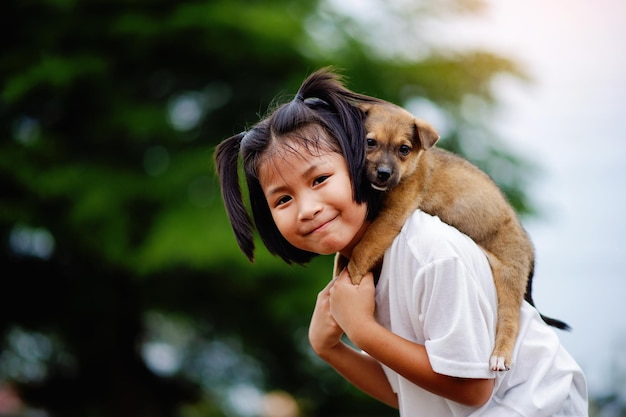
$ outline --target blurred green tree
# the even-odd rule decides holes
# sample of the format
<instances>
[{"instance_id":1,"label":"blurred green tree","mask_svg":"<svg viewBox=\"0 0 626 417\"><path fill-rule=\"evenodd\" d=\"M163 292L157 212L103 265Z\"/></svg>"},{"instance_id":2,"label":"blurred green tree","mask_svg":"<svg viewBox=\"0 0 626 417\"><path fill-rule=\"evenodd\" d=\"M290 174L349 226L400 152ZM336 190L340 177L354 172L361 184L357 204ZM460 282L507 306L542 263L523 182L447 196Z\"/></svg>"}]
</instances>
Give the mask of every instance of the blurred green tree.
<instances>
[{"instance_id":1,"label":"blurred green tree","mask_svg":"<svg viewBox=\"0 0 626 417\"><path fill-rule=\"evenodd\" d=\"M528 166L505 149L490 129L488 112L496 106L492 82L500 74L525 79L513 61L485 51L438 50L416 29L428 18L479 11L483 3L477 0L424 1L407 10L407 2L367 2L375 11L375 25L367 9L346 10L342 2L277 0L271 2L218 0L173 1L163 0L27 0L5 4L1 13L0 100L0 234L2 238L0 312L0 386L16 388L26 405L60 416L196 416L253 415L264 391L284 390L297 399L304 415L388 415L393 412L356 392L310 354L305 334L316 293L329 277L332 260L319 258L306 267L288 267L259 248L254 267L239 252L222 208L212 163L212 149L220 140L254 123L282 95L289 98L310 71L329 64L344 69L350 88L420 110L435 111L443 125L443 146L461 153L474 148L473 160L494 176L522 214L532 210L524 190Z\"/></svg>"}]
</instances>

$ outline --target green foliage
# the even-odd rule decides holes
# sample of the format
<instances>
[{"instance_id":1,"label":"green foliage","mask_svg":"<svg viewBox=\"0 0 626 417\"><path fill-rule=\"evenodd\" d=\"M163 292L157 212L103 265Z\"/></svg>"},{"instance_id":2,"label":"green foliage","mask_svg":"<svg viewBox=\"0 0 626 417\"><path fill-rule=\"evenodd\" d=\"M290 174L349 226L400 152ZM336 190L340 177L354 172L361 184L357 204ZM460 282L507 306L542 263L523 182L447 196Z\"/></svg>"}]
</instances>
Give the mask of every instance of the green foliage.
<instances>
[{"instance_id":1,"label":"green foliage","mask_svg":"<svg viewBox=\"0 0 626 417\"><path fill-rule=\"evenodd\" d=\"M512 61L484 51L423 51L414 58L398 53L386 57L367 35L372 27L335 10L328 2L199 0L187 2L132 0L32 0L6 3L1 14L0 99L0 167L3 300L0 304L0 382L15 384L26 403L62 416L184 416L237 414L237 405L227 401L234 389L246 384L262 390L284 389L296 398L307 415L354 414L389 415L389 410L356 392L310 354L305 333L316 295L330 276L332 259L322 258L305 267L287 267L258 245L256 264L250 265L238 248L223 210L213 170L212 153L216 143L256 122L278 96L290 97L307 74L330 63L344 70L350 88L404 105L417 97L444 114L448 124L442 145L463 153L470 139L479 163L500 182L520 211L531 210L524 191L527 167L507 151L489 129L489 110L495 106L492 81L498 74L524 78ZM433 3L400 15L391 1L378 6L406 24L444 12ZM481 3L461 0L445 2L446 11L473 11ZM151 348L169 353L170 366L149 360ZM27 355L19 348L29 342L37 354Z\"/></svg>"}]
</instances>

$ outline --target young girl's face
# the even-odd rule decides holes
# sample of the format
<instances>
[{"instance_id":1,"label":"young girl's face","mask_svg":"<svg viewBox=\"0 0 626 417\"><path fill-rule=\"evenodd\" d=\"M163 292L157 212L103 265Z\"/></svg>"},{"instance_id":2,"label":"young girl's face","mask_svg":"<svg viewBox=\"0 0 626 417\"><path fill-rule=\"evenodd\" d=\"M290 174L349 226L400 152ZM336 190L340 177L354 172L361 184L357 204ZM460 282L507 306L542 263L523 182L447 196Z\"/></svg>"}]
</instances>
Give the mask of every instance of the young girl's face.
<instances>
[{"instance_id":1,"label":"young girl's face","mask_svg":"<svg viewBox=\"0 0 626 417\"><path fill-rule=\"evenodd\" d=\"M357 204L353 199L353 191L349 173L344 157L336 152L321 149L312 151L294 142L276 152L259 166L259 180L276 226L285 239L294 246L300 249L319 254L332 254L338 252L349 258L353 247L359 241L367 226L366 218L367 206L363 203Z\"/></svg>"}]
</instances>

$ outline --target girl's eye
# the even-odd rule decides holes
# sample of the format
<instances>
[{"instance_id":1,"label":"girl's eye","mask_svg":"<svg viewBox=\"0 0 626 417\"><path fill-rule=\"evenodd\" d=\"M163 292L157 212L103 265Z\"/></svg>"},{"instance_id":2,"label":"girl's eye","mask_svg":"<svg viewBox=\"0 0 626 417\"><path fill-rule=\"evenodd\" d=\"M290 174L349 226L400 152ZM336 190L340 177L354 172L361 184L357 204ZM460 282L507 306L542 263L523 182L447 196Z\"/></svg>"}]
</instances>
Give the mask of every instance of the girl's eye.
<instances>
[{"instance_id":1,"label":"girl's eye","mask_svg":"<svg viewBox=\"0 0 626 417\"><path fill-rule=\"evenodd\" d=\"M279 206L285 204L291 200L293 198L290 196L282 196L281 198L277 200L276 205L277 206Z\"/></svg>"},{"instance_id":2,"label":"girl's eye","mask_svg":"<svg viewBox=\"0 0 626 417\"><path fill-rule=\"evenodd\" d=\"M324 176L317 177L314 181L313 185L318 185L322 183L328 179L330 177L327 175L322 175Z\"/></svg>"}]
</instances>

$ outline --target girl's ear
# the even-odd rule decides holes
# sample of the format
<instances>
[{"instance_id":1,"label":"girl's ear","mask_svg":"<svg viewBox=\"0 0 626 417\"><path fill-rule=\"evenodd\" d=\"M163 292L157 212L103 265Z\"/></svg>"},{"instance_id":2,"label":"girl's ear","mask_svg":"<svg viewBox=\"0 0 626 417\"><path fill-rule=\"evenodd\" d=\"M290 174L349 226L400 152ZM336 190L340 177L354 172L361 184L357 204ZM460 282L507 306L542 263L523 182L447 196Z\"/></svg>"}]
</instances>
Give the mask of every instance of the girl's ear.
<instances>
[{"instance_id":1,"label":"girl's ear","mask_svg":"<svg viewBox=\"0 0 626 417\"><path fill-rule=\"evenodd\" d=\"M426 150L434 146L439 139L440 138L439 134L432 125L420 119L414 119L415 127L415 132L424 150Z\"/></svg>"},{"instance_id":2,"label":"girl's ear","mask_svg":"<svg viewBox=\"0 0 626 417\"><path fill-rule=\"evenodd\" d=\"M225 208L238 244L241 249L252 263L254 258L253 225L250 216L245 207L243 201L239 178L238 165L238 161L240 146L242 139L247 133L243 132L226 139L216 147L215 156L216 168L220 183L222 197L224 202Z\"/></svg>"}]
</instances>

